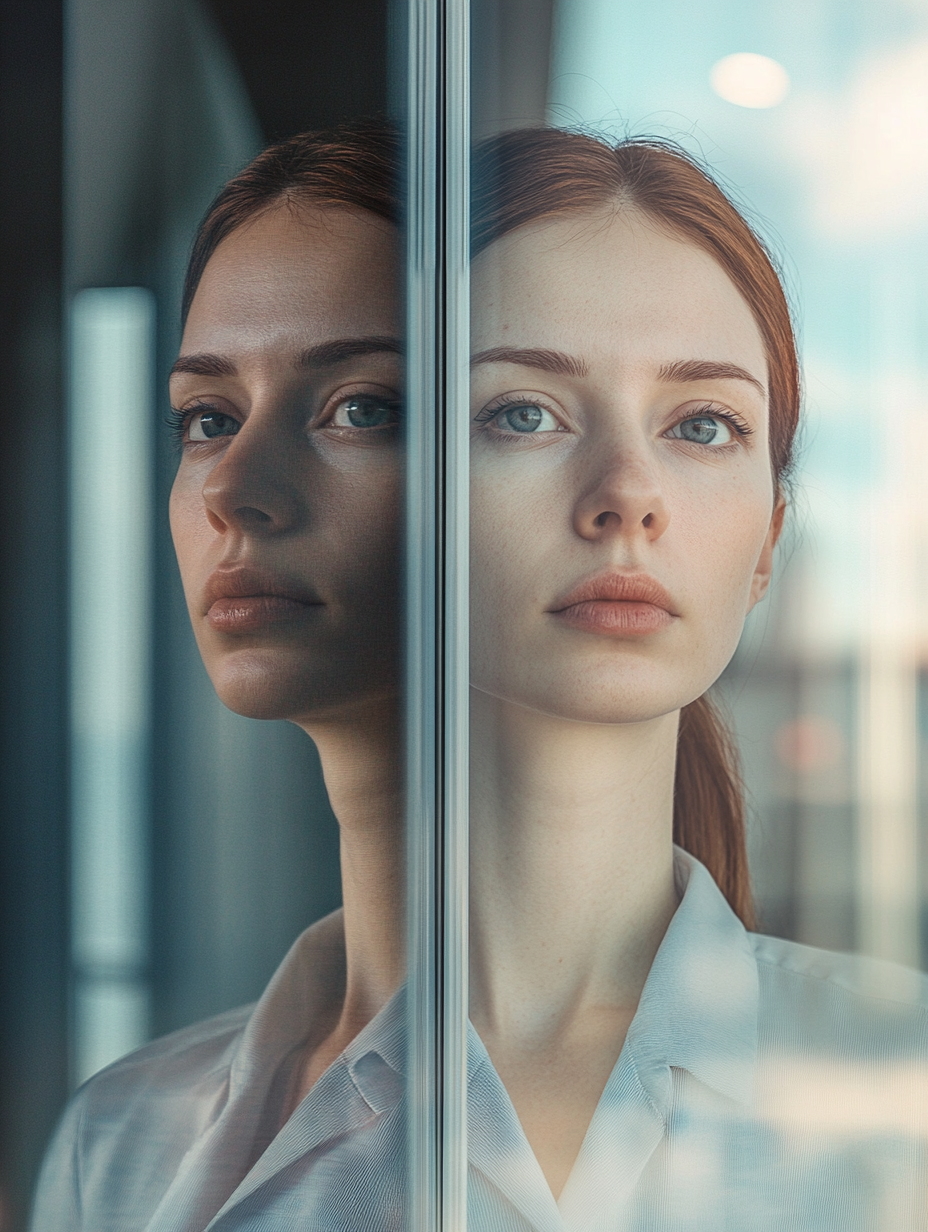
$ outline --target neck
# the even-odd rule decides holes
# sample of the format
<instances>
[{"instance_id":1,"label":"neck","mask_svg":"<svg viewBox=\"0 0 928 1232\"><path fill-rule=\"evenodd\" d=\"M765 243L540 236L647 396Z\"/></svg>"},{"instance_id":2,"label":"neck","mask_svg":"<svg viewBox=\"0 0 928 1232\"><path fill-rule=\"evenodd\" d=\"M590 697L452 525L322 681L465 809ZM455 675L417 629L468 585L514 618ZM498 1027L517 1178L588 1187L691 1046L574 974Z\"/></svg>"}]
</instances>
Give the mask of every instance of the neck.
<instances>
[{"instance_id":1,"label":"neck","mask_svg":"<svg viewBox=\"0 0 928 1232\"><path fill-rule=\"evenodd\" d=\"M405 977L404 901L405 897L401 727L396 700L367 704L363 713L304 726L318 747L330 802L339 823L346 957L346 988L337 1031L351 1039L388 1001Z\"/></svg>"},{"instance_id":2,"label":"neck","mask_svg":"<svg viewBox=\"0 0 928 1232\"><path fill-rule=\"evenodd\" d=\"M623 725L586 724L552 717L473 690L471 702L471 1015L484 1036L515 1038L562 1029L569 1020L598 1006L633 1012L676 903L672 867L673 782L679 714ZM346 955L346 993L336 1033L352 1037L378 1012L398 988L405 975L405 882L401 726L395 703L385 701L340 721L305 725L320 751L329 797L340 826Z\"/></svg>"},{"instance_id":3,"label":"neck","mask_svg":"<svg viewBox=\"0 0 928 1232\"><path fill-rule=\"evenodd\" d=\"M672 873L673 784L678 716L677 712L647 722L621 725L584 724L548 716L475 691L472 698L471 875L471 999L473 1020L485 1038L526 1038L563 1031L570 1021L596 1008L634 1012L649 969L677 902Z\"/></svg>"}]
</instances>

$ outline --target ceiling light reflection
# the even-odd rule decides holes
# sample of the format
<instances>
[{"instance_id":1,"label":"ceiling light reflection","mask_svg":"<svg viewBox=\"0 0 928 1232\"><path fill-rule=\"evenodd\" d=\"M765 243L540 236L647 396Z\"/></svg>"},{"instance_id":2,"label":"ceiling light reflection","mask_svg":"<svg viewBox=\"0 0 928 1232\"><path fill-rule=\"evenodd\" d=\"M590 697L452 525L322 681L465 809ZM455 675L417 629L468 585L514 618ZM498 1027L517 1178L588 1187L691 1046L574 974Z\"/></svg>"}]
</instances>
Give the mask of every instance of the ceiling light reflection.
<instances>
[{"instance_id":1,"label":"ceiling light reflection","mask_svg":"<svg viewBox=\"0 0 928 1232\"><path fill-rule=\"evenodd\" d=\"M782 65L769 57L753 53L743 52L729 55L716 62L710 72L710 83L714 91L725 100L741 107L763 109L775 106L784 99L790 88L789 74Z\"/></svg>"}]
</instances>

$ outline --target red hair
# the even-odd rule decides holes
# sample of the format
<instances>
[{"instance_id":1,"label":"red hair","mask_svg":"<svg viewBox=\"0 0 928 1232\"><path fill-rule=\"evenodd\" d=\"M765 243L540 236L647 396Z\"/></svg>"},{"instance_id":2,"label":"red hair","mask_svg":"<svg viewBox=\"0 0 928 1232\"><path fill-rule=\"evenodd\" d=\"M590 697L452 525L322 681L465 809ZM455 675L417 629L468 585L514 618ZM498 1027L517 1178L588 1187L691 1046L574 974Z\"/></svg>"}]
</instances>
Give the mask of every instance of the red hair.
<instances>
[{"instance_id":1,"label":"red hair","mask_svg":"<svg viewBox=\"0 0 928 1232\"><path fill-rule=\"evenodd\" d=\"M703 249L718 261L751 308L764 342L768 365L771 463L779 491L791 466L800 402L799 366L789 307L777 269L765 246L711 176L682 150L668 142L638 138L611 144L585 134L557 129L516 130L483 142L476 151L474 169L473 246L476 253L496 239L529 222L609 208L639 210L670 231ZM755 924L746 849L744 793L733 739L709 697L703 696L682 709L677 749L673 827L675 841L706 865L736 913L749 928Z\"/></svg>"},{"instance_id":2,"label":"red hair","mask_svg":"<svg viewBox=\"0 0 928 1232\"><path fill-rule=\"evenodd\" d=\"M509 131L478 146L474 159L473 244L476 252L519 226L541 219L613 207L637 209L715 257L751 308L765 344L769 370L770 456L778 489L789 472L799 412L799 368L789 309L777 270L766 248L711 176L682 150L667 142L641 138L611 144L584 134L556 129ZM283 201L309 200L322 205L365 209L393 221L400 215L397 187L398 142L390 127L373 122L299 136L265 151L222 189L203 221L194 242L184 290L183 316L188 310L205 265L220 242L236 228ZM675 841L706 865L735 911L748 927L754 922L745 837L745 802L734 741L709 698L705 695L682 709L677 752L673 825Z\"/></svg>"},{"instance_id":3,"label":"red hair","mask_svg":"<svg viewBox=\"0 0 928 1232\"><path fill-rule=\"evenodd\" d=\"M371 120L346 124L334 129L303 133L264 150L222 188L202 219L194 239L186 271L182 299L181 320L184 324L206 264L220 243L234 231L270 209L283 203L310 202L315 205L366 210L393 223L399 220L398 180L399 146L396 130L381 121Z\"/></svg>"}]
</instances>

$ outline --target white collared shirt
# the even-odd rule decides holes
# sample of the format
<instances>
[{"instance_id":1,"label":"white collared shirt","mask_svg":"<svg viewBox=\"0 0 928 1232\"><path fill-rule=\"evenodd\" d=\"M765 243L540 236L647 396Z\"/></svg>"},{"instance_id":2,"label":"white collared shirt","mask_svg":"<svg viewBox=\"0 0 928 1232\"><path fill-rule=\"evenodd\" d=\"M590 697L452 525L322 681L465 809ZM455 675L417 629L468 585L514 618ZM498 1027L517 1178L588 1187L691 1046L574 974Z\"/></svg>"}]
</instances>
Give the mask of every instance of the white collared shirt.
<instances>
[{"instance_id":1,"label":"white collared shirt","mask_svg":"<svg viewBox=\"0 0 928 1232\"><path fill-rule=\"evenodd\" d=\"M470 1232L785 1232L901 1232L928 1228L928 979L901 967L827 952L745 932L703 865L678 849L675 868L682 898L650 971L635 1017L560 1199L555 1203L498 1075L473 1027L468 1040ZM66 1112L42 1170L32 1232L404 1232L404 1001L402 990L354 1040L277 1132L288 1071L343 963L338 917L329 917L299 937L258 1004L175 1033L112 1065L80 1089Z\"/></svg>"}]
</instances>

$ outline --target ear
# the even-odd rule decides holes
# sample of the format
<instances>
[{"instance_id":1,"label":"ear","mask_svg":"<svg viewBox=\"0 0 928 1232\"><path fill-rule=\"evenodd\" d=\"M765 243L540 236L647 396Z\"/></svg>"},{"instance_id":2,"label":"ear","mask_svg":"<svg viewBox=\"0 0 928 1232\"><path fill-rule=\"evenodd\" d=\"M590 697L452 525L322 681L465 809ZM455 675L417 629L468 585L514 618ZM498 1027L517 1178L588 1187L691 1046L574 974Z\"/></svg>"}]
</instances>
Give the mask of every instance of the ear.
<instances>
[{"instance_id":1,"label":"ear","mask_svg":"<svg viewBox=\"0 0 928 1232\"><path fill-rule=\"evenodd\" d=\"M772 572L774 550L782 531L786 507L786 499L780 494L776 501L766 537L755 568L752 580L747 611L750 612L753 608L765 595L769 586Z\"/></svg>"}]
</instances>

